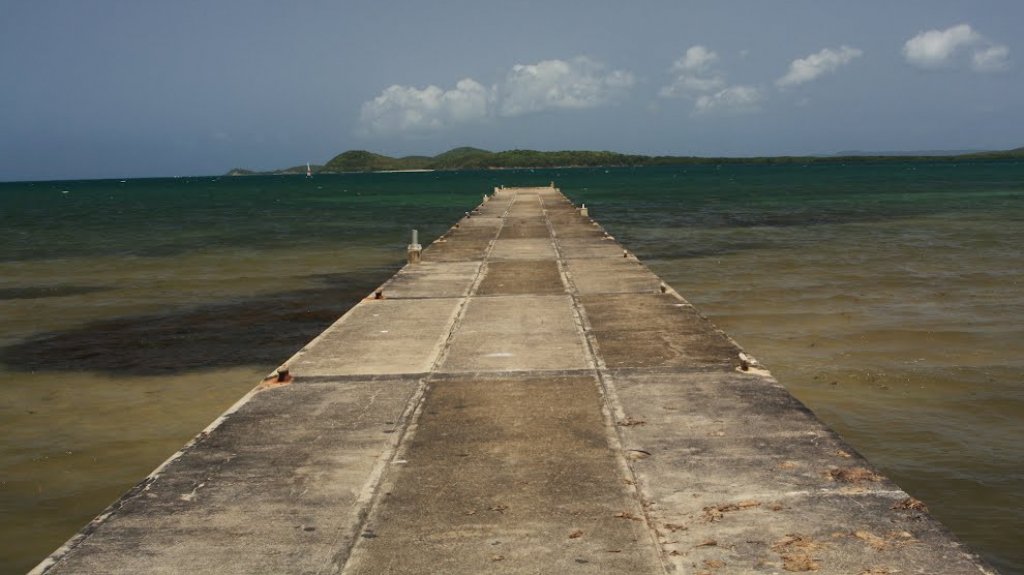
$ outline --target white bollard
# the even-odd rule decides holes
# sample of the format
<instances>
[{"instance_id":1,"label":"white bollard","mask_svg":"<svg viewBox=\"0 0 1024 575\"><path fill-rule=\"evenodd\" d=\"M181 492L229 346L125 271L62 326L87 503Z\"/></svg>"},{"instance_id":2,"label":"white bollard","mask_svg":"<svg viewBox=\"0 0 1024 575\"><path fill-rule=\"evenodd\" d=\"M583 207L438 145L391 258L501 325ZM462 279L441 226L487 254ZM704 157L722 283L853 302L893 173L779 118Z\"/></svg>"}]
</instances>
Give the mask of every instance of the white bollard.
<instances>
[{"instance_id":1,"label":"white bollard","mask_svg":"<svg viewBox=\"0 0 1024 575\"><path fill-rule=\"evenodd\" d=\"M409 264L419 264L421 259L422 247L418 240L418 230L414 229L412 231L412 241L407 248L407 260Z\"/></svg>"}]
</instances>

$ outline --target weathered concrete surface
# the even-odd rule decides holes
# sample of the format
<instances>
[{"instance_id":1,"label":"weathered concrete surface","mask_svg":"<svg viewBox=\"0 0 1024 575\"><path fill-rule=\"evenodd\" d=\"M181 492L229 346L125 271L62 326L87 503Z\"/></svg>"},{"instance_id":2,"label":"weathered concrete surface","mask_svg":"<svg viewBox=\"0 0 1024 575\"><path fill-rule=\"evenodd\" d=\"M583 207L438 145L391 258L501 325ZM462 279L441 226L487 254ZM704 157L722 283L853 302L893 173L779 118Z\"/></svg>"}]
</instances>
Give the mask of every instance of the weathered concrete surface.
<instances>
[{"instance_id":1,"label":"weathered concrete surface","mask_svg":"<svg viewBox=\"0 0 1024 575\"><path fill-rule=\"evenodd\" d=\"M196 442L88 526L69 554L46 571L52 573L98 574L119 573L213 573L226 574L331 572L339 567L358 532L360 514L373 488L371 479L384 454L396 444L407 407L420 385L416 379L303 383L266 389L253 395L240 410L227 416L213 432L199 436Z\"/></svg>"},{"instance_id":2,"label":"weathered concrete surface","mask_svg":"<svg viewBox=\"0 0 1024 575\"><path fill-rule=\"evenodd\" d=\"M470 213L424 251L422 264L407 266L302 350L287 363L296 380L284 386L263 384L37 569L41 572L70 573L693 573L953 574L991 572L927 514L924 508L868 464L749 357L741 367L740 348L646 268L553 188L502 190Z\"/></svg>"},{"instance_id":3,"label":"weathered concrete surface","mask_svg":"<svg viewBox=\"0 0 1024 575\"><path fill-rule=\"evenodd\" d=\"M458 311L459 299L439 298L435 299L367 299L353 307L348 313L291 360L290 367L295 373L305 376L322 376L396 374L414 374L427 372L440 353Z\"/></svg>"},{"instance_id":4,"label":"weathered concrete surface","mask_svg":"<svg viewBox=\"0 0 1024 575\"><path fill-rule=\"evenodd\" d=\"M387 299L430 298L461 298L467 296L471 287L479 272L482 263L478 261L466 262L423 262L415 266L406 266L382 286L382 295Z\"/></svg>"},{"instance_id":5,"label":"weathered concrete surface","mask_svg":"<svg viewBox=\"0 0 1024 575\"><path fill-rule=\"evenodd\" d=\"M429 573L658 573L658 558L646 527L638 519L642 514L607 445L598 392L593 376L539 378L528 375L520 377L472 377L433 381L415 435L395 472L383 486L385 494L366 527L363 537L345 570L350 574Z\"/></svg>"},{"instance_id":6,"label":"weathered concrete surface","mask_svg":"<svg viewBox=\"0 0 1024 575\"><path fill-rule=\"evenodd\" d=\"M465 317L452 339L447 357L440 369L446 372L560 370L588 368L584 346L574 321L571 298L564 296L477 297L469 302Z\"/></svg>"},{"instance_id":7,"label":"weathered concrete surface","mask_svg":"<svg viewBox=\"0 0 1024 575\"><path fill-rule=\"evenodd\" d=\"M549 237L541 239L514 239L510 240L498 239L494 244L489 260L491 262L506 260L542 260L553 262L556 258L552 242Z\"/></svg>"}]
</instances>

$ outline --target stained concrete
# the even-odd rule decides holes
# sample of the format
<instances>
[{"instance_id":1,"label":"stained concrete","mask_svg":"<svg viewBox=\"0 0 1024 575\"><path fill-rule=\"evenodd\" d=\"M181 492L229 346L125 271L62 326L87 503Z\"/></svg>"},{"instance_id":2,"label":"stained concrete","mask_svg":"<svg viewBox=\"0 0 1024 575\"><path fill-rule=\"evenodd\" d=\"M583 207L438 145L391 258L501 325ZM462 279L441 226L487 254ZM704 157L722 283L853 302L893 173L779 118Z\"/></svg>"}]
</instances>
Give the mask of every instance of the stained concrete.
<instances>
[{"instance_id":1,"label":"stained concrete","mask_svg":"<svg viewBox=\"0 0 1024 575\"><path fill-rule=\"evenodd\" d=\"M440 353L453 323L461 300L445 298L432 299L368 299L358 304L289 362L290 371L299 377L357 375L400 374L413 374L427 372Z\"/></svg>"},{"instance_id":2,"label":"stained concrete","mask_svg":"<svg viewBox=\"0 0 1024 575\"><path fill-rule=\"evenodd\" d=\"M597 388L593 377L523 377L453 379L433 382L414 437L384 487L385 494L364 528L364 538L356 548L345 572L353 574L402 573L651 573L659 570L656 550L644 525L622 516L642 514L608 447Z\"/></svg>"},{"instance_id":3,"label":"stained concrete","mask_svg":"<svg viewBox=\"0 0 1024 575\"><path fill-rule=\"evenodd\" d=\"M553 260L541 260L490 261L486 266L482 282L477 291L477 295L560 294L565 293L565 288L563 284L557 262Z\"/></svg>"},{"instance_id":4,"label":"stained concrete","mask_svg":"<svg viewBox=\"0 0 1024 575\"><path fill-rule=\"evenodd\" d=\"M577 259L570 259L566 261L569 271L580 294L586 295L600 293L659 293L662 281L638 261L620 257Z\"/></svg>"},{"instance_id":5,"label":"stained concrete","mask_svg":"<svg viewBox=\"0 0 1024 575\"><path fill-rule=\"evenodd\" d=\"M459 298L467 296L472 285L481 268L482 262L477 261L459 262L442 262L426 261L418 265L405 267L382 286L382 296L387 299L432 298Z\"/></svg>"},{"instance_id":6,"label":"stained concrete","mask_svg":"<svg viewBox=\"0 0 1024 575\"><path fill-rule=\"evenodd\" d=\"M578 334L572 311L571 301L568 296L532 296L481 297L470 300L464 319L452 338L446 360L440 367L440 371L519 371L580 369L588 367L583 341Z\"/></svg>"},{"instance_id":7,"label":"stained concrete","mask_svg":"<svg viewBox=\"0 0 1024 575\"><path fill-rule=\"evenodd\" d=\"M495 242L489 258L491 262L507 260L538 260L555 261L556 257L551 239L546 237L538 239L499 239Z\"/></svg>"},{"instance_id":8,"label":"stained concrete","mask_svg":"<svg viewBox=\"0 0 1024 575\"><path fill-rule=\"evenodd\" d=\"M427 248L420 264L407 266L380 288L381 300L370 296L286 362L295 379L279 386L270 378L36 569L40 573L624 573L776 573L805 571L823 574L993 573L928 514L926 508L875 469L788 392L723 333L633 257L553 188L501 189Z\"/></svg>"},{"instance_id":9,"label":"stained concrete","mask_svg":"<svg viewBox=\"0 0 1024 575\"><path fill-rule=\"evenodd\" d=\"M328 572L339 569L358 533L362 499L375 467L397 439L407 407L419 385L416 380L398 379L385 382L362 381L303 383L264 389L252 396L242 409L226 416L214 432L202 435L156 475L140 484L114 507L87 527L71 552L45 572L77 574L141 573L154 574L205 573L227 574Z\"/></svg>"},{"instance_id":10,"label":"stained concrete","mask_svg":"<svg viewBox=\"0 0 1024 575\"><path fill-rule=\"evenodd\" d=\"M983 570L939 524L909 502L911 498L864 460L769 376L739 373L654 373L621 371L612 377L625 420L637 424L620 427L625 447L646 454L632 463L641 492L649 503L648 515L674 567L683 572L715 564L715 573L772 573L802 569L822 573L907 573L977 573Z\"/></svg>"},{"instance_id":11,"label":"stained concrete","mask_svg":"<svg viewBox=\"0 0 1024 575\"><path fill-rule=\"evenodd\" d=\"M562 253L562 257L566 260L589 258L602 259L607 259L622 258L623 254L623 247L611 239L602 237L603 241L596 242L592 239L566 238L561 238L558 243Z\"/></svg>"}]
</instances>

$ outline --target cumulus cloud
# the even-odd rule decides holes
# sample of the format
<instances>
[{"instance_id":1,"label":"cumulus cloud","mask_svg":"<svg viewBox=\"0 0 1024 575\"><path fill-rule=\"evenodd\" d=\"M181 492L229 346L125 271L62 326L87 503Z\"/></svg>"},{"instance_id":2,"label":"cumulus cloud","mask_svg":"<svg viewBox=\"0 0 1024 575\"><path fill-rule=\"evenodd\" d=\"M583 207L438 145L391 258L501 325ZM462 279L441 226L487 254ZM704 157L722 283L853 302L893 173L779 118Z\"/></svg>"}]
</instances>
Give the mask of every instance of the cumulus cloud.
<instances>
[{"instance_id":1,"label":"cumulus cloud","mask_svg":"<svg viewBox=\"0 0 1024 575\"><path fill-rule=\"evenodd\" d=\"M777 80L775 84L781 88L794 86L809 82L826 73L834 72L840 67L861 56L863 52L858 49L847 46L842 46L837 50L827 48L803 58L792 60L787 74Z\"/></svg>"},{"instance_id":2,"label":"cumulus cloud","mask_svg":"<svg viewBox=\"0 0 1024 575\"><path fill-rule=\"evenodd\" d=\"M1003 70L1009 66L1009 51L1008 47L994 43L976 31L967 23L954 26L944 30L929 30L921 33L906 41L902 51L907 63L923 69L936 69L953 66L966 62L977 72L989 72Z\"/></svg>"},{"instance_id":3,"label":"cumulus cloud","mask_svg":"<svg viewBox=\"0 0 1024 575\"><path fill-rule=\"evenodd\" d=\"M677 71L696 72L705 71L718 60L718 55L714 52L701 45L696 45L689 48L682 58L676 61L673 65L673 70Z\"/></svg>"},{"instance_id":4,"label":"cumulus cloud","mask_svg":"<svg viewBox=\"0 0 1024 575\"><path fill-rule=\"evenodd\" d=\"M698 97L695 103L695 112L699 114L719 114L730 115L753 112L759 110L763 94L758 88L751 86L739 85L726 88L712 94L706 94Z\"/></svg>"},{"instance_id":5,"label":"cumulus cloud","mask_svg":"<svg viewBox=\"0 0 1024 575\"><path fill-rule=\"evenodd\" d=\"M516 116L551 109L582 109L596 107L614 101L634 85L634 79L631 73L621 70L606 71L605 65L585 57L578 57L570 60L547 60L532 64L516 64L508 73L499 89L500 99L500 114L504 116Z\"/></svg>"},{"instance_id":6,"label":"cumulus cloud","mask_svg":"<svg viewBox=\"0 0 1024 575\"><path fill-rule=\"evenodd\" d=\"M429 132L445 128L454 124L480 120L487 117L493 92L474 80L468 78L459 81L453 89L447 90L431 85L423 89L409 86L392 85L375 98L362 104L360 118L360 126L364 132L373 134Z\"/></svg>"},{"instance_id":7,"label":"cumulus cloud","mask_svg":"<svg viewBox=\"0 0 1024 575\"><path fill-rule=\"evenodd\" d=\"M715 52L702 45L694 45L687 49L684 55L673 63L670 69L673 81L660 89L659 96L663 98L691 99L694 104L693 114L698 115L732 115L757 111L763 98L762 90L753 86L741 85L729 86L724 75L717 68L719 57Z\"/></svg>"},{"instance_id":8,"label":"cumulus cloud","mask_svg":"<svg viewBox=\"0 0 1024 575\"><path fill-rule=\"evenodd\" d=\"M413 86L392 85L361 106L358 132L364 135L407 134L427 133L500 116L515 116L551 109L578 109L591 108L610 103L625 94L634 84L634 77L629 71L608 69L602 64L584 56L569 60L548 60L532 64L516 64L508 73L502 82L489 88L470 78L459 81L454 88L446 90L433 85L421 89Z\"/></svg>"},{"instance_id":9,"label":"cumulus cloud","mask_svg":"<svg viewBox=\"0 0 1024 575\"><path fill-rule=\"evenodd\" d=\"M659 90L659 96L666 98L694 97L723 89L726 83L721 74L714 70L712 66L718 61L718 55L714 52L701 45L696 45L689 48L681 58L674 62L670 70L673 76L672 82Z\"/></svg>"}]
</instances>

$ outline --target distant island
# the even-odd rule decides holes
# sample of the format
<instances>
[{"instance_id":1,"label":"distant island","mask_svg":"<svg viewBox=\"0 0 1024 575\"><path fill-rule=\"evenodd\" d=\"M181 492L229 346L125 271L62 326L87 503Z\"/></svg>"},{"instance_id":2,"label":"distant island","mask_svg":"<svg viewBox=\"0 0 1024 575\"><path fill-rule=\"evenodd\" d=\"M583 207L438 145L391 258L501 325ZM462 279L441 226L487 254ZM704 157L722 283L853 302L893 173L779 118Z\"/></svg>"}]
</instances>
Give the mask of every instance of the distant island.
<instances>
[{"instance_id":1,"label":"distant island","mask_svg":"<svg viewBox=\"0 0 1024 575\"><path fill-rule=\"evenodd\" d=\"M498 169L523 168L606 167L654 166L663 165L742 163L766 164L853 163L905 161L942 161L1024 159L1024 147L1003 151L964 153L925 152L902 155L893 152L871 153L854 152L830 156L721 157L631 155L605 151L558 151L512 150L496 152L470 147L459 147L435 156L408 156L395 158L363 150L350 150L336 156L325 164L310 166L313 173L321 174L366 172ZM265 172L260 172L238 168L228 171L228 176L306 174L306 165Z\"/></svg>"}]
</instances>

